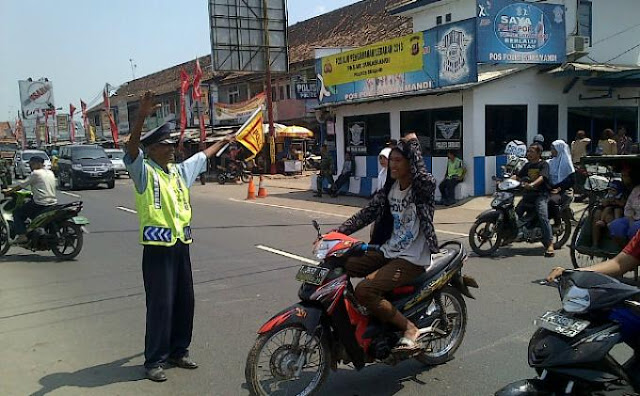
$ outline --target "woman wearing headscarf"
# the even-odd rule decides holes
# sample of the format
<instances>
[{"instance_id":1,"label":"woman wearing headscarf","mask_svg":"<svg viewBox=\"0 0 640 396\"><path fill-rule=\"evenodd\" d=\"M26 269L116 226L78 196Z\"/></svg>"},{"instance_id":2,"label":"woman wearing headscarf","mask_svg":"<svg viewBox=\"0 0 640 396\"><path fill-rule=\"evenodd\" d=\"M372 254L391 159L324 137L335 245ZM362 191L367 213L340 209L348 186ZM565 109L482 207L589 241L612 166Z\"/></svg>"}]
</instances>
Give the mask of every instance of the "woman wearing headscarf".
<instances>
[{"instance_id":1,"label":"woman wearing headscarf","mask_svg":"<svg viewBox=\"0 0 640 396\"><path fill-rule=\"evenodd\" d=\"M550 202L558 207L563 204L566 199L568 199L566 192L574 187L575 181L575 168L573 164L569 145L562 140L557 140L552 143L551 153L553 157L548 161L549 165Z\"/></svg>"},{"instance_id":2,"label":"woman wearing headscarf","mask_svg":"<svg viewBox=\"0 0 640 396\"><path fill-rule=\"evenodd\" d=\"M378 175L377 182L377 187L376 191L383 189L387 179L387 174L389 154L391 153L391 147L387 147L382 149L378 157L380 168Z\"/></svg>"}]
</instances>

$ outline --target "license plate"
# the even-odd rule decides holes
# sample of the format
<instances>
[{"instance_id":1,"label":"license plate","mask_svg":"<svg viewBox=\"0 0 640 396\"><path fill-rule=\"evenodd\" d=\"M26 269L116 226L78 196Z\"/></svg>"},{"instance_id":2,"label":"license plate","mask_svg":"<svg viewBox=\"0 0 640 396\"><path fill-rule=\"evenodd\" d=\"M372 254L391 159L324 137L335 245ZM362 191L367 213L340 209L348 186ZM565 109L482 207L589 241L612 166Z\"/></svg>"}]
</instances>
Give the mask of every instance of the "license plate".
<instances>
[{"instance_id":1,"label":"license plate","mask_svg":"<svg viewBox=\"0 0 640 396\"><path fill-rule=\"evenodd\" d=\"M539 318L537 324L540 327L571 338L575 336L587 328L590 322L585 320L575 319L556 312L547 312Z\"/></svg>"},{"instance_id":2,"label":"license plate","mask_svg":"<svg viewBox=\"0 0 640 396\"><path fill-rule=\"evenodd\" d=\"M296 280L305 283L316 285L321 285L330 271L326 268L315 266L306 265L302 265L299 270L296 276Z\"/></svg>"}]
</instances>

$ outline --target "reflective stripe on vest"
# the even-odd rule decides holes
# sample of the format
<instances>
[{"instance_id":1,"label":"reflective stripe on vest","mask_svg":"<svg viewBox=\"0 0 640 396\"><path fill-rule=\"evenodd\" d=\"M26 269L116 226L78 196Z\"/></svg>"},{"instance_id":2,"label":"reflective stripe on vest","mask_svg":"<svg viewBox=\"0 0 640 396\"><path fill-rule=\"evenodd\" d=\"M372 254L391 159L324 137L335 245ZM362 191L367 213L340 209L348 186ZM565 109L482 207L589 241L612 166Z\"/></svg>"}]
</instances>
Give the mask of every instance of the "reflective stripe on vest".
<instances>
[{"instance_id":1,"label":"reflective stripe on vest","mask_svg":"<svg viewBox=\"0 0 640 396\"><path fill-rule=\"evenodd\" d=\"M139 237L140 243L144 245L167 246L172 246L179 240L187 244L192 242L190 223L191 219L191 212L189 191L176 167L171 163L168 173L154 167L145 162L144 167L147 177L146 188L142 194L135 192L136 200L136 206L140 223L140 233Z\"/></svg>"}]
</instances>

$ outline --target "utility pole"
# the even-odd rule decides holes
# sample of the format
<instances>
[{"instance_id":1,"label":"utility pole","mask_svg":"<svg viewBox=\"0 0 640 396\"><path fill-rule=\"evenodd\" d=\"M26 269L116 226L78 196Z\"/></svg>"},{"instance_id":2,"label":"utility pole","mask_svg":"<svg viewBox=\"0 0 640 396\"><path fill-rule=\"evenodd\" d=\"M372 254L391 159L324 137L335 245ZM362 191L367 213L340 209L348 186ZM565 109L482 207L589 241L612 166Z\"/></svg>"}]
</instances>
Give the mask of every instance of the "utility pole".
<instances>
[{"instance_id":1,"label":"utility pole","mask_svg":"<svg viewBox=\"0 0 640 396\"><path fill-rule=\"evenodd\" d=\"M129 60L131 68L132 75L132 79L135 80L135 69L138 67L136 66L138 65L134 64L134 60L131 58L129 58Z\"/></svg>"},{"instance_id":2,"label":"utility pole","mask_svg":"<svg viewBox=\"0 0 640 396\"><path fill-rule=\"evenodd\" d=\"M269 128L270 164L271 162L270 173L272 174L276 174L275 147L275 131L273 115L272 86L270 64L270 43L267 4L269 0L262 0L263 15L264 23L265 62L265 69L267 105Z\"/></svg>"}]
</instances>

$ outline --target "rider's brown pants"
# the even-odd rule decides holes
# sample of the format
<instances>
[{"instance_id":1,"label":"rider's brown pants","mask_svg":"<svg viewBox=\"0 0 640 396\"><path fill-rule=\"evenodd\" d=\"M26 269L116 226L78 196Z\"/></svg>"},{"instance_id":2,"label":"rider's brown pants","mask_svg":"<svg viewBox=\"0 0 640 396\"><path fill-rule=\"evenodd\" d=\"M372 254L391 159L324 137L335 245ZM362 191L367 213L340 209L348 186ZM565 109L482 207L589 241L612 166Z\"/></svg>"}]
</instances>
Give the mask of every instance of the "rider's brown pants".
<instances>
[{"instance_id":1,"label":"rider's brown pants","mask_svg":"<svg viewBox=\"0 0 640 396\"><path fill-rule=\"evenodd\" d=\"M349 276L354 277L367 277L355 287L355 295L358 301L368 309L370 313L383 322L389 321L395 314L397 309L382 296L396 288L407 284L424 272L426 268L415 265L404 259L387 259L381 252L367 252L364 256L350 257L346 263L346 269Z\"/></svg>"}]
</instances>

